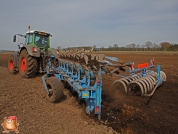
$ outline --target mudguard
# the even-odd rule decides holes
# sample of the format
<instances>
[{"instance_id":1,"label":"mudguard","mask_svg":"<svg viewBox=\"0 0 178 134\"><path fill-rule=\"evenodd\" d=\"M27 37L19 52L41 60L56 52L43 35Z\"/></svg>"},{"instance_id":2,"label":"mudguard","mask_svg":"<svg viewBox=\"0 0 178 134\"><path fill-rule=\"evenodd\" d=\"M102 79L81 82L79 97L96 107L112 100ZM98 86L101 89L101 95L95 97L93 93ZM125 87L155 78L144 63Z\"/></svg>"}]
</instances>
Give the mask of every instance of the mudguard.
<instances>
[{"instance_id":1,"label":"mudguard","mask_svg":"<svg viewBox=\"0 0 178 134\"><path fill-rule=\"evenodd\" d=\"M33 56L34 57L40 57L40 50L34 45L35 46L31 45L24 45L21 49L21 50L26 49L29 55ZM36 51L32 51L32 50L34 47Z\"/></svg>"},{"instance_id":2,"label":"mudguard","mask_svg":"<svg viewBox=\"0 0 178 134\"><path fill-rule=\"evenodd\" d=\"M55 59L58 59L59 57L58 53L57 55L57 50L54 48L48 48L48 56L54 55Z\"/></svg>"}]
</instances>

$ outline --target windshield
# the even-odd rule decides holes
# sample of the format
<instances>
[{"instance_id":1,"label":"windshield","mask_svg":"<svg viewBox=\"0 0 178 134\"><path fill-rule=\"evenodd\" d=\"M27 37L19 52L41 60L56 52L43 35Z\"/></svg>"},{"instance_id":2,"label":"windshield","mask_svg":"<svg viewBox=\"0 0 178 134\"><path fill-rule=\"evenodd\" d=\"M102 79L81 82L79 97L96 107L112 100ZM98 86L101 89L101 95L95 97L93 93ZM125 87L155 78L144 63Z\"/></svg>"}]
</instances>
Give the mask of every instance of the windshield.
<instances>
[{"instance_id":1,"label":"windshield","mask_svg":"<svg viewBox=\"0 0 178 134\"><path fill-rule=\"evenodd\" d=\"M38 47L45 47L49 45L48 38L50 37L46 36L37 34L36 33L35 42Z\"/></svg>"}]
</instances>

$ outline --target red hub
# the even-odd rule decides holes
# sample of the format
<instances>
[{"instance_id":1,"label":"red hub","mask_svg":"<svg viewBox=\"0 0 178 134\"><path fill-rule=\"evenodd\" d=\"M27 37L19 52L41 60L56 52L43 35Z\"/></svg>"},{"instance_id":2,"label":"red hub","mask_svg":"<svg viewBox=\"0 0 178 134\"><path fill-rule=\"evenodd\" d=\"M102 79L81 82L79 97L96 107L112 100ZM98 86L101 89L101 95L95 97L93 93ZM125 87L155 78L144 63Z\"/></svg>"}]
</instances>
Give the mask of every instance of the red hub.
<instances>
[{"instance_id":1,"label":"red hub","mask_svg":"<svg viewBox=\"0 0 178 134\"><path fill-rule=\"evenodd\" d=\"M20 64L21 72L25 72L26 71L26 67L27 63L26 64L26 59L27 58L23 57Z\"/></svg>"},{"instance_id":2,"label":"red hub","mask_svg":"<svg viewBox=\"0 0 178 134\"><path fill-rule=\"evenodd\" d=\"M9 65L9 69L12 71L14 69L13 60L10 60Z\"/></svg>"}]
</instances>

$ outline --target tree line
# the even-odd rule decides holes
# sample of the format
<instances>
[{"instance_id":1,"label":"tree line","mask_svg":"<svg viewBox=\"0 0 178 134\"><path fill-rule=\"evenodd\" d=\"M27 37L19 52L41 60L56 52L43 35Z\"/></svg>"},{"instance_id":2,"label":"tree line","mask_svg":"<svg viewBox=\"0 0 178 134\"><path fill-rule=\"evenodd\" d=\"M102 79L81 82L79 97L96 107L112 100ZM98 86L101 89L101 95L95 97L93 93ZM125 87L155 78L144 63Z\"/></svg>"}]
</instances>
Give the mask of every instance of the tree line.
<instances>
[{"instance_id":1,"label":"tree line","mask_svg":"<svg viewBox=\"0 0 178 134\"><path fill-rule=\"evenodd\" d=\"M172 44L168 42L162 42L159 44L153 43L149 41L148 41L143 45L136 44L134 43L126 45L128 46L123 47L119 47L118 44L113 44L115 45L111 46L105 48L105 47L98 48L96 47L98 46L94 45L95 50L98 51L178 51L178 44Z\"/></svg>"},{"instance_id":2,"label":"tree line","mask_svg":"<svg viewBox=\"0 0 178 134\"><path fill-rule=\"evenodd\" d=\"M146 43L142 45L136 44L135 43L129 44L125 46L119 47L118 44L114 44L113 46L103 47L98 47L95 45L93 45L95 51L178 51L178 44L172 44L168 42L162 42L159 44L153 43L149 41L146 42ZM90 48L90 46L85 46L73 47L61 48L61 46L58 46L57 49L60 50L65 50L63 49L68 50L76 49L81 50L79 49L84 48L85 50L89 50Z\"/></svg>"}]
</instances>

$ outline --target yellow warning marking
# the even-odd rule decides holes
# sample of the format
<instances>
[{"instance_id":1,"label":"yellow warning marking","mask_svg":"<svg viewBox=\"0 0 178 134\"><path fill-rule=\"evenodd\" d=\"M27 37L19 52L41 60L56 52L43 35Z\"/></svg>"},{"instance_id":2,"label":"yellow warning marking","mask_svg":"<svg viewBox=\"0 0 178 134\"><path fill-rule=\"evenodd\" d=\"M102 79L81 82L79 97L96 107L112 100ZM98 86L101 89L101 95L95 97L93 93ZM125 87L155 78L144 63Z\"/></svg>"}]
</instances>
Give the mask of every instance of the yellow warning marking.
<instances>
[{"instance_id":1,"label":"yellow warning marking","mask_svg":"<svg viewBox=\"0 0 178 134\"><path fill-rule=\"evenodd\" d=\"M84 93L83 96L88 96L88 94Z\"/></svg>"}]
</instances>

